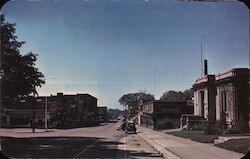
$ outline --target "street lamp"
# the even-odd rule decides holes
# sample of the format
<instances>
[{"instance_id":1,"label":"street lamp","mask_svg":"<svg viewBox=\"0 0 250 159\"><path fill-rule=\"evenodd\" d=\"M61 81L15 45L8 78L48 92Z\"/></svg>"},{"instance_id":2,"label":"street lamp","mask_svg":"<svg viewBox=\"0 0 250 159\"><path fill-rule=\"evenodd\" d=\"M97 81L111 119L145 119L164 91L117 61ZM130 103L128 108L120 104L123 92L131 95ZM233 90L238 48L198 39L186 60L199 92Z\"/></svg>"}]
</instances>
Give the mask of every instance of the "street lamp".
<instances>
[{"instance_id":1,"label":"street lamp","mask_svg":"<svg viewBox=\"0 0 250 159\"><path fill-rule=\"evenodd\" d=\"M45 131L47 131L48 127L48 100L46 95L45 97ZM49 79L56 79L53 77L51 78ZM46 78L45 79L46 81Z\"/></svg>"}]
</instances>

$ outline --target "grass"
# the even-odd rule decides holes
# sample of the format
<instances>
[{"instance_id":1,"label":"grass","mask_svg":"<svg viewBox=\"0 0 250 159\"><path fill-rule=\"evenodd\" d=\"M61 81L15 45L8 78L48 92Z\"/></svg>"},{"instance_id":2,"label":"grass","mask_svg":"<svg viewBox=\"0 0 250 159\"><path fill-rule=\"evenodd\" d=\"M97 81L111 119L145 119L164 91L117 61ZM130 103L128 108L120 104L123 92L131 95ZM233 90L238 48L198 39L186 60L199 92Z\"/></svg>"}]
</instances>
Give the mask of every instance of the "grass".
<instances>
[{"instance_id":1,"label":"grass","mask_svg":"<svg viewBox=\"0 0 250 159\"><path fill-rule=\"evenodd\" d=\"M216 140L218 136L219 135L206 135L205 136L204 131L177 131L173 132L167 132L167 134L168 134L184 138L188 138L192 140L204 143L213 143L215 138ZM245 154L249 151L250 145L250 138L245 138L243 139L234 139L227 141L223 143L217 144L218 147L233 151ZM237 135L233 135L228 134L224 136L235 136ZM245 133L244 137L246 135Z\"/></svg>"},{"instance_id":2,"label":"grass","mask_svg":"<svg viewBox=\"0 0 250 159\"><path fill-rule=\"evenodd\" d=\"M204 131L176 131L174 132L166 132L169 134L180 137L184 138L188 138L194 141L196 141L204 143L214 143L214 139L215 139L219 136L217 135L206 135L205 136Z\"/></svg>"},{"instance_id":3,"label":"grass","mask_svg":"<svg viewBox=\"0 0 250 159\"><path fill-rule=\"evenodd\" d=\"M216 146L229 150L245 154L247 153L250 146L250 138L245 138L247 139L233 139L220 144L217 144Z\"/></svg>"}]
</instances>

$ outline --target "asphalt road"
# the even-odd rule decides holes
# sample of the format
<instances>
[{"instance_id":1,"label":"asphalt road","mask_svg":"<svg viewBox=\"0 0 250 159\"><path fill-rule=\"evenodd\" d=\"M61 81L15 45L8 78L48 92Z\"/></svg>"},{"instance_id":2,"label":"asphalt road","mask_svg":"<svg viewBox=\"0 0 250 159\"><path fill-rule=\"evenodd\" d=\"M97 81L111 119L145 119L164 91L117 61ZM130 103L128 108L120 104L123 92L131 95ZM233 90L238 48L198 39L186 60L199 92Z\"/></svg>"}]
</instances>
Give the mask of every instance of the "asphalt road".
<instances>
[{"instance_id":1,"label":"asphalt road","mask_svg":"<svg viewBox=\"0 0 250 159\"><path fill-rule=\"evenodd\" d=\"M38 135L30 133L29 137L25 131L21 135L17 133L18 137L8 137L7 138L8 134L1 138L2 142L1 146L3 154L11 158L142 158L162 158L156 151L141 138L136 134L125 134L124 131L117 131L115 128L116 123L105 123L101 125L94 127L81 128L64 130L55 130L52 132L45 132Z\"/></svg>"}]
</instances>

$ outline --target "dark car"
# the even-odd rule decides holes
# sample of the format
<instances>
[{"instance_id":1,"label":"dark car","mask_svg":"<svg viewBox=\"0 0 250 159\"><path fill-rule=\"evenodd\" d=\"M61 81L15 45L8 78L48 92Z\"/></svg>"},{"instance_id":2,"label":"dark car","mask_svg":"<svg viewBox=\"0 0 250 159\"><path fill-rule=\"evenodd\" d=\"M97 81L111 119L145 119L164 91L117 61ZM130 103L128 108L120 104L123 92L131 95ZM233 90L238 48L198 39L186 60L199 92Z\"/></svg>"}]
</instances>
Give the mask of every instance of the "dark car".
<instances>
[{"instance_id":1,"label":"dark car","mask_svg":"<svg viewBox=\"0 0 250 159\"><path fill-rule=\"evenodd\" d=\"M132 133L136 134L136 130L137 131L136 127L134 123L127 123L126 126L125 133Z\"/></svg>"},{"instance_id":2,"label":"dark car","mask_svg":"<svg viewBox=\"0 0 250 159\"><path fill-rule=\"evenodd\" d=\"M127 122L121 122L117 124L116 129L117 130L121 130L121 128L124 132L125 131L126 123Z\"/></svg>"},{"instance_id":3,"label":"dark car","mask_svg":"<svg viewBox=\"0 0 250 159\"><path fill-rule=\"evenodd\" d=\"M124 132L126 128L126 124L128 123L124 122L123 122L121 126L121 128Z\"/></svg>"}]
</instances>

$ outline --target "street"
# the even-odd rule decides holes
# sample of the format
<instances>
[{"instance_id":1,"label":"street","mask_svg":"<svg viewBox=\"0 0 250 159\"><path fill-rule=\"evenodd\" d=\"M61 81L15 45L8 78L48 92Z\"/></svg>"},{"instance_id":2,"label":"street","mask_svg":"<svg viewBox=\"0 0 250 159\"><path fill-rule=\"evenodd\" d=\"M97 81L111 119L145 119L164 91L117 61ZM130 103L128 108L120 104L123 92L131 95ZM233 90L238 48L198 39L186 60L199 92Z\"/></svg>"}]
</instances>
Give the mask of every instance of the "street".
<instances>
[{"instance_id":1,"label":"street","mask_svg":"<svg viewBox=\"0 0 250 159\"><path fill-rule=\"evenodd\" d=\"M36 129L36 133L32 133L30 129L26 128L3 130L0 131L1 139L1 148L3 153L10 158L162 158L160 154L157 152L137 134L127 134L123 131L118 131L115 129L116 123L104 123L99 126L62 130L57 129L53 129L47 132L41 129Z\"/></svg>"}]
</instances>

